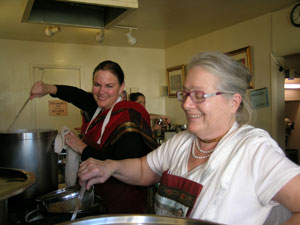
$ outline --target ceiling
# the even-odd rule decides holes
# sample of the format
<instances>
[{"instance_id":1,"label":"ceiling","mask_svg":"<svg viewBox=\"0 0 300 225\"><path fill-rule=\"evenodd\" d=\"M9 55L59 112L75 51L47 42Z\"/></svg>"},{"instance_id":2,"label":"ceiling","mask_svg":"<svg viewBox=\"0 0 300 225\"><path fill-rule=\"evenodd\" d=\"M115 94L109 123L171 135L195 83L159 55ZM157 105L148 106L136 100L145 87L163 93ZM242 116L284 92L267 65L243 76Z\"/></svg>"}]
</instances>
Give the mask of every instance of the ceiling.
<instances>
[{"instance_id":1,"label":"ceiling","mask_svg":"<svg viewBox=\"0 0 300 225\"><path fill-rule=\"evenodd\" d=\"M138 40L137 44L131 47L164 49L179 43L223 28L274 11L290 6L300 0L138 0L139 5L137 9L132 12L116 24L121 25L137 27L137 30L133 30L133 34ZM44 32L45 24L40 24L21 22L26 4L28 0L0 0L0 39L9 39L48 42L71 43L94 45L129 47L125 34L129 31L126 29L110 28L105 30L105 40L101 43L96 42L95 37L98 29L87 28L71 26L61 26L61 31L51 37L47 37Z\"/></svg>"},{"instance_id":2,"label":"ceiling","mask_svg":"<svg viewBox=\"0 0 300 225\"><path fill-rule=\"evenodd\" d=\"M136 27L138 29L133 31L133 36L137 38L137 44L130 47L146 48L165 49L171 46L197 37L265 14L270 12L279 10L299 2L299 0L138 0L138 8L129 13L114 25L120 25L132 27ZM50 38L46 36L44 30L47 24L22 22L23 14L28 2L27 0L0 0L0 39L8 39L32 41L64 43L86 44L91 45L129 47L128 41L125 35L128 31L127 29L121 29L112 27L104 30L104 41L101 43L97 42L95 38L99 30L94 28L60 25L60 31ZM300 53L285 57L285 67L295 69L295 77L300 77ZM80 0L83 1L100 1L98 0ZM122 0L126 2L130 0Z\"/></svg>"}]
</instances>

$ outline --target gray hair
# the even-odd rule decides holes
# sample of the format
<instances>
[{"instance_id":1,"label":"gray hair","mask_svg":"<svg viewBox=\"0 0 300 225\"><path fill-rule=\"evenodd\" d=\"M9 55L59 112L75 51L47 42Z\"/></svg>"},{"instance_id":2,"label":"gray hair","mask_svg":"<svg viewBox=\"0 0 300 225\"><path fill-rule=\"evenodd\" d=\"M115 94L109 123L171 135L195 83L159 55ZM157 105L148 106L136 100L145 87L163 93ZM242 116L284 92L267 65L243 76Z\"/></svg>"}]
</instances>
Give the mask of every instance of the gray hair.
<instances>
[{"instance_id":1,"label":"gray hair","mask_svg":"<svg viewBox=\"0 0 300 225\"><path fill-rule=\"evenodd\" d=\"M214 75L218 78L219 82L216 87L218 91L225 92L237 93L241 95L242 100L236 115L236 120L241 127L244 124L249 124L253 122L255 115L254 110L251 103L246 95L246 91L251 77L251 73L243 64L236 61L231 58L223 53L219 52L204 52L196 55L192 58L187 67L187 71L188 71L195 67L201 67Z\"/></svg>"}]
</instances>

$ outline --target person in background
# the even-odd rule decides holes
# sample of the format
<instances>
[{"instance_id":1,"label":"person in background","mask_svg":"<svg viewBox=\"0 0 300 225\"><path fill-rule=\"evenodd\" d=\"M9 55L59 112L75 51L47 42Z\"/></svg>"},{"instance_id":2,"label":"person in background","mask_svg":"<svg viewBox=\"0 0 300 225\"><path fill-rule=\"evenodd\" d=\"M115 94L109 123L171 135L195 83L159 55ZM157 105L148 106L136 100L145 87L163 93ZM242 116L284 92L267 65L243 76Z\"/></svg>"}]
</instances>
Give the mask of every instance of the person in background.
<instances>
[{"instance_id":1,"label":"person in background","mask_svg":"<svg viewBox=\"0 0 300 225\"><path fill-rule=\"evenodd\" d=\"M171 122L169 118L167 116L155 114L150 114L150 120L154 121L153 122L152 129L153 133L156 130L161 130L162 128L162 126L168 126ZM146 100L145 95L139 92L134 92L129 95L129 99L130 101L134 101L146 107Z\"/></svg>"},{"instance_id":2,"label":"person in background","mask_svg":"<svg viewBox=\"0 0 300 225\"><path fill-rule=\"evenodd\" d=\"M74 105L82 110L83 120L81 131L83 134L83 140L72 132L65 135L66 144L81 155L83 161L91 157L96 159L103 160L109 159L113 160L117 160L140 157L144 156L158 146L152 136L149 113L139 104L134 102L122 101L120 96L124 88L124 74L119 64L112 61L103 61L94 69L93 76L92 93L71 86L47 84L38 80L32 87L30 93L31 99L49 94L53 97L57 97ZM99 195L103 198L103 203L107 207L108 213L145 213L147 194L147 188L139 186L126 184L112 177L102 184L95 185L95 193Z\"/></svg>"},{"instance_id":3,"label":"person in background","mask_svg":"<svg viewBox=\"0 0 300 225\"><path fill-rule=\"evenodd\" d=\"M189 63L183 90L176 93L188 121L188 130L178 133L155 150L141 158L117 161L113 160L102 160L89 159L81 164L78 174L81 186L87 181L86 188L90 188L93 184L105 182L111 176L130 184L143 186L160 182L155 199L155 209L157 215L177 215L231 225L256 225L263 224L274 205L282 204L291 211L292 215L285 224L299 224L300 218L300 167L288 159L283 151L265 130L251 126L254 113L246 94L247 86L251 76L246 67L221 52L204 52L194 56Z\"/></svg>"},{"instance_id":4,"label":"person in background","mask_svg":"<svg viewBox=\"0 0 300 225\"><path fill-rule=\"evenodd\" d=\"M288 143L288 139L290 135L291 137L291 134L292 130L296 129L294 127L295 123L293 122L292 121L290 118L285 118L285 146L287 149Z\"/></svg>"}]
</instances>

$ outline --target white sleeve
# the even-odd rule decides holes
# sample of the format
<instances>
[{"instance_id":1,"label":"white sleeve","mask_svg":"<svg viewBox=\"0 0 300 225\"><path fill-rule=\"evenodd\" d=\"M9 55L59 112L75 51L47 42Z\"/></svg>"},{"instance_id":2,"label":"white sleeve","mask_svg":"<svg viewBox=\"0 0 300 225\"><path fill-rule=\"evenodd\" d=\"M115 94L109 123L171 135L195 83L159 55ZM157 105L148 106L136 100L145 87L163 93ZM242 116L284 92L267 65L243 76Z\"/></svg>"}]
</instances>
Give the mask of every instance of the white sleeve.
<instances>
[{"instance_id":1,"label":"white sleeve","mask_svg":"<svg viewBox=\"0 0 300 225\"><path fill-rule=\"evenodd\" d=\"M256 147L251 157L252 161L252 175L254 183L255 188L258 198L263 205L267 205L271 203L271 200L277 192L295 176L300 173L300 166L295 164L286 157L284 153L277 144L271 137L266 137L258 136L252 141L254 142L251 148Z\"/></svg>"},{"instance_id":2,"label":"white sleeve","mask_svg":"<svg viewBox=\"0 0 300 225\"><path fill-rule=\"evenodd\" d=\"M170 158L168 152L171 152L166 150L170 148L170 141L174 138L170 138L167 142L164 143L155 150L151 152L147 155L147 161L149 166L154 172L160 176L161 176L164 171L164 170L168 169L168 165L170 162Z\"/></svg>"},{"instance_id":3,"label":"white sleeve","mask_svg":"<svg viewBox=\"0 0 300 225\"><path fill-rule=\"evenodd\" d=\"M147 161L149 166L154 172L160 176L161 176L164 171L168 170L172 167L176 166L176 162L179 162L182 158L187 145L189 145L190 140L189 139L191 135L191 134L186 131L185 132L181 132L169 139L155 150L151 152L147 155Z\"/></svg>"}]
</instances>

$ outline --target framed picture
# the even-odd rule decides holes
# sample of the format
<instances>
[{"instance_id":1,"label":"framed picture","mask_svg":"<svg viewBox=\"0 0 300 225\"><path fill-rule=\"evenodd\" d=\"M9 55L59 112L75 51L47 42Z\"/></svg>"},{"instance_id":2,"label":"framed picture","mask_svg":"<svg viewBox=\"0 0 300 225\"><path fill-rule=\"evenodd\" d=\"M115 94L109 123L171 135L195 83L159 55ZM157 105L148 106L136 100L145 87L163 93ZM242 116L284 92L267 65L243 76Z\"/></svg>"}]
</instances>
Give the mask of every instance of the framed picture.
<instances>
[{"instance_id":1,"label":"framed picture","mask_svg":"<svg viewBox=\"0 0 300 225\"><path fill-rule=\"evenodd\" d=\"M252 66L251 57L250 46L249 46L242 48L232 51L225 53L230 56L239 62L244 64L249 70L252 74ZM248 83L248 87L249 89L253 89L254 87L253 77L252 75L250 82Z\"/></svg>"},{"instance_id":2,"label":"framed picture","mask_svg":"<svg viewBox=\"0 0 300 225\"><path fill-rule=\"evenodd\" d=\"M168 96L171 97L176 97L176 92L180 90L182 90L185 76L185 65L178 65L180 66L176 66L168 68L167 69L168 90Z\"/></svg>"},{"instance_id":3,"label":"framed picture","mask_svg":"<svg viewBox=\"0 0 300 225\"><path fill-rule=\"evenodd\" d=\"M265 88L263 88L251 91L250 94L250 99L255 109L260 108L261 108L269 106L268 90L266 86Z\"/></svg>"}]
</instances>

